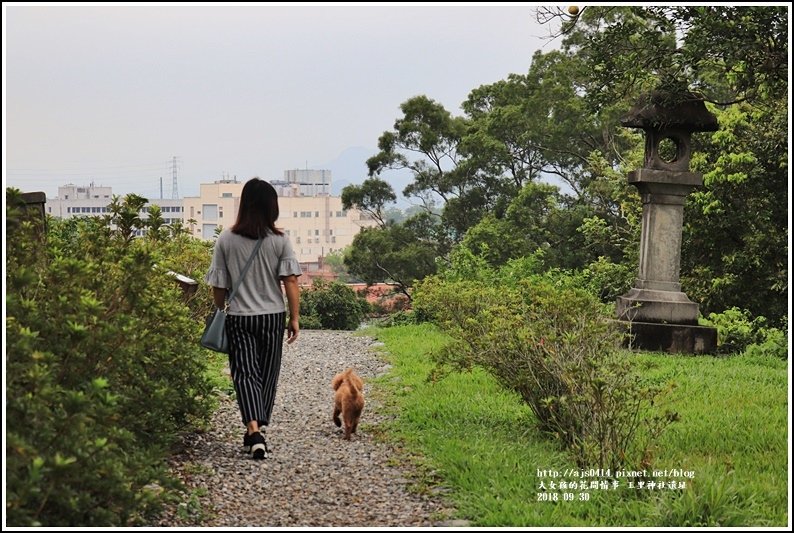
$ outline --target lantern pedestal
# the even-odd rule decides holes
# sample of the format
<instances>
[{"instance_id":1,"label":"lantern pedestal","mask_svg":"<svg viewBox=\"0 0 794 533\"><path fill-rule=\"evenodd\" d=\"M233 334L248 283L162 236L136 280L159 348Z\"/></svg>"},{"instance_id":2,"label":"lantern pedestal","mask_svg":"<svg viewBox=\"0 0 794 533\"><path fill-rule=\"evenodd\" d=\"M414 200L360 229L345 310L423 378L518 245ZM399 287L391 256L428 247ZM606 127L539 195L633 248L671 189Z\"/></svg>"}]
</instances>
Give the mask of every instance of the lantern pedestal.
<instances>
[{"instance_id":1,"label":"lantern pedestal","mask_svg":"<svg viewBox=\"0 0 794 533\"><path fill-rule=\"evenodd\" d=\"M702 174L688 171L691 154L691 132L696 131L713 131L717 129L716 118L707 111L702 101L690 94L674 95L657 92L645 96L621 122L624 126L642 128L646 134L644 166L629 173L627 181L638 188L643 204L643 208L638 276L631 291L617 298L616 312L618 320L627 323L631 336L631 347L672 352L709 353L716 349L716 329L698 326L699 306L683 293L679 282L684 205L686 197L695 187L702 185Z\"/></svg>"},{"instance_id":2,"label":"lantern pedestal","mask_svg":"<svg viewBox=\"0 0 794 533\"><path fill-rule=\"evenodd\" d=\"M627 339L627 345L632 349L673 353L707 354L714 352L717 342L717 329L710 327L676 324L667 324L640 322L620 322L626 327Z\"/></svg>"}]
</instances>

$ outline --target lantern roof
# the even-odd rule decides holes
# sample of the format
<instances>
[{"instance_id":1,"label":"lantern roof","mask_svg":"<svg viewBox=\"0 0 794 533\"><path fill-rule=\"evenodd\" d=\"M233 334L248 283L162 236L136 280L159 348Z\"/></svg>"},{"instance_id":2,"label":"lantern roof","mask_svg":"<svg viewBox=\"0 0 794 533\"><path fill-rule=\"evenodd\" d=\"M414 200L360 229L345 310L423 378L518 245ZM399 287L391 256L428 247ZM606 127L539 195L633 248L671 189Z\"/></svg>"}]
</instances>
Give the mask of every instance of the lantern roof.
<instances>
[{"instance_id":1,"label":"lantern roof","mask_svg":"<svg viewBox=\"0 0 794 533\"><path fill-rule=\"evenodd\" d=\"M621 118L620 123L626 127L657 130L672 128L681 129L691 132L702 131L716 131L718 127L716 116L707 110L703 98L695 93L689 92L676 93L660 90L656 90L642 95L626 115Z\"/></svg>"}]
</instances>

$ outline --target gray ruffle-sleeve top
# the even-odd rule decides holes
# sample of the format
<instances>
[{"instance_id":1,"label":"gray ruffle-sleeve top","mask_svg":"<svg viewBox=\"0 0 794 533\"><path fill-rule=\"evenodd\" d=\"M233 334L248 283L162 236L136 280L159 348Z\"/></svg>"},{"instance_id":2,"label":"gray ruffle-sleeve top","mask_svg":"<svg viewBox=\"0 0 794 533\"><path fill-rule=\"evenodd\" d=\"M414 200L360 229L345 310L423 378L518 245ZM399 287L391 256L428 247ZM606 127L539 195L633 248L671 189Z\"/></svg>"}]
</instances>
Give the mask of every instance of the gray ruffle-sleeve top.
<instances>
[{"instance_id":1,"label":"gray ruffle-sleeve top","mask_svg":"<svg viewBox=\"0 0 794 533\"><path fill-rule=\"evenodd\" d=\"M228 313L232 315L257 315L284 312L286 308L281 286L281 278L292 275L300 276L302 272L288 237L284 235L269 234L265 239L240 286L234 299L230 304ZM239 279L246 262L253 251L257 241L234 233L229 229L224 229L216 241L211 266L204 280L212 287L232 289L233 283Z\"/></svg>"}]
</instances>

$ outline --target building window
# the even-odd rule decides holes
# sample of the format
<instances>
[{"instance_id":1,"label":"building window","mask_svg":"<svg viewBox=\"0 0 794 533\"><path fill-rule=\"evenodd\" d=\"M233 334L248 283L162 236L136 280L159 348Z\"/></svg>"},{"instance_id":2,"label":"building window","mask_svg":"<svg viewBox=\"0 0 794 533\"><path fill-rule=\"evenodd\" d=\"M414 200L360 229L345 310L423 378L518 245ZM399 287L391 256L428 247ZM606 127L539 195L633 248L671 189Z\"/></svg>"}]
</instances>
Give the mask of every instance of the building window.
<instances>
[{"instance_id":1,"label":"building window","mask_svg":"<svg viewBox=\"0 0 794 533\"><path fill-rule=\"evenodd\" d=\"M318 218L319 218L320 214L319 211L315 211L315 217Z\"/></svg>"},{"instance_id":2,"label":"building window","mask_svg":"<svg viewBox=\"0 0 794 533\"><path fill-rule=\"evenodd\" d=\"M222 198L230 198L232 197L232 193L230 192L224 192L226 193L222 193Z\"/></svg>"},{"instance_id":3,"label":"building window","mask_svg":"<svg viewBox=\"0 0 794 533\"><path fill-rule=\"evenodd\" d=\"M202 238L207 240L213 238L218 224L202 224Z\"/></svg>"},{"instance_id":4,"label":"building window","mask_svg":"<svg viewBox=\"0 0 794 533\"><path fill-rule=\"evenodd\" d=\"M202 204L202 211L204 220L209 221L214 221L218 219L218 206L215 204Z\"/></svg>"}]
</instances>

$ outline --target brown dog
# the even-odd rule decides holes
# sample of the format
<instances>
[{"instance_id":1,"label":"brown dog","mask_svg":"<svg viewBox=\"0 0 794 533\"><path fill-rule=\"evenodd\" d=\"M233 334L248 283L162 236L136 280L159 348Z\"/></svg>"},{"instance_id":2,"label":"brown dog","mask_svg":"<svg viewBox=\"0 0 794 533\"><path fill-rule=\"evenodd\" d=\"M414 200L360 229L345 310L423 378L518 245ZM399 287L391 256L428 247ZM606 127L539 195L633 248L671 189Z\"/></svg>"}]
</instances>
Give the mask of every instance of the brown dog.
<instances>
[{"instance_id":1,"label":"brown dog","mask_svg":"<svg viewBox=\"0 0 794 533\"><path fill-rule=\"evenodd\" d=\"M351 433L355 433L364 406L363 387L363 382L351 367L343 372L336 375L332 381L332 388L336 391L334 397L334 404L333 421L338 428L342 426L341 414L344 421L344 428L345 430L344 439L349 440Z\"/></svg>"}]
</instances>

